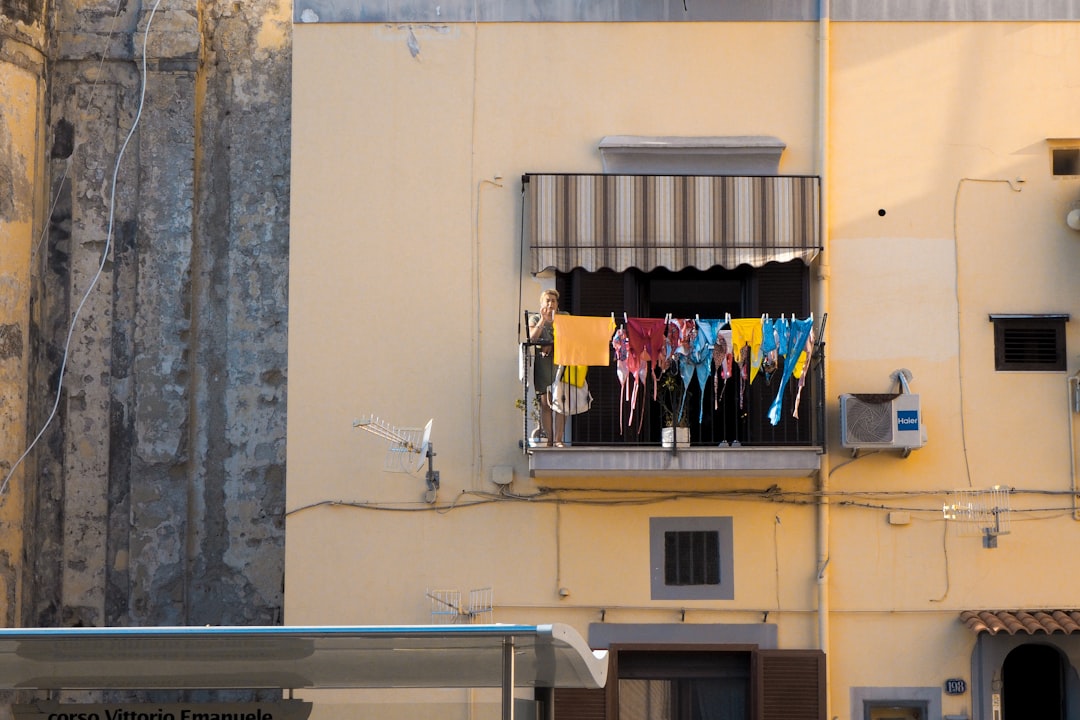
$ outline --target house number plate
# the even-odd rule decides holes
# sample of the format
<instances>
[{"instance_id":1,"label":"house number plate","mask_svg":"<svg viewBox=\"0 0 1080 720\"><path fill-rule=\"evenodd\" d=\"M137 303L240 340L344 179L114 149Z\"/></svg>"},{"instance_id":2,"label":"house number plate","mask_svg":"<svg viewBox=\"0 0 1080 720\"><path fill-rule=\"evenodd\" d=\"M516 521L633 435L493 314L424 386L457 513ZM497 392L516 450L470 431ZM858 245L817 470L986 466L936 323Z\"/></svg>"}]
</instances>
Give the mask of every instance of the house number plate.
<instances>
[{"instance_id":1,"label":"house number plate","mask_svg":"<svg viewBox=\"0 0 1080 720\"><path fill-rule=\"evenodd\" d=\"M965 680L957 678L947 679L944 684L945 693L949 695L957 695L964 694L967 688Z\"/></svg>"}]
</instances>

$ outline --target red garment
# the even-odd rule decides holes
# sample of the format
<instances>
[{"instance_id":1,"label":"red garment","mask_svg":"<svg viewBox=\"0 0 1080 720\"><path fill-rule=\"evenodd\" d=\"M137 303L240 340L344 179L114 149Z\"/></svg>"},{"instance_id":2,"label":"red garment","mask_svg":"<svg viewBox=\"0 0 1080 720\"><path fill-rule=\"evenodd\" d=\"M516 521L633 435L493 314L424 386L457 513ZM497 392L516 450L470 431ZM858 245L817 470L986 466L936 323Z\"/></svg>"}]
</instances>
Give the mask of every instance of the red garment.
<instances>
[{"instance_id":1,"label":"red garment","mask_svg":"<svg viewBox=\"0 0 1080 720\"><path fill-rule=\"evenodd\" d=\"M666 323L664 319L656 318L628 318L626 324L628 343L628 364L635 377L634 391L636 395L638 383L638 374L635 370L641 369L652 373L655 381L659 367L665 367L667 362L665 329ZM655 382L654 381L654 399L656 394Z\"/></svg>"}]
</instances>

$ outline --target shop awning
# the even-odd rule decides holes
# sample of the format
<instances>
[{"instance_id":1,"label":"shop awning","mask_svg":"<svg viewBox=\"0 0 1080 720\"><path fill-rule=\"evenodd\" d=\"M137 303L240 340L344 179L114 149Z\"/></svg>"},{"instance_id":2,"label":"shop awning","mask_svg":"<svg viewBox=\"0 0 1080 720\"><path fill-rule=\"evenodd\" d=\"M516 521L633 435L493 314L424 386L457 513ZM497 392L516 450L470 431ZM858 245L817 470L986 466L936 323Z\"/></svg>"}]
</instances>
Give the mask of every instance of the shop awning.
<instances>
[{"instance_id":1,"label":"shop awning","mask_svg":"<svg viewBox=\"0 0 1080 720\"><path fill-rule=\"evenodd\" d=\"M1060 633L1068 635L1080 631L1080 610L1070 609L1055 609L1057 610L965 611L961 613L960 620L971 630L977 634L985 632L991 635L1002 633L1013 635L1024 633L1031 635L1042 633L1049 634Z\"/></svg>"},{"instance_id":2,"label":"shop awning","mask_svg":"<svg viewBox=\"0 0 1080 720\"><path fill-rule=\"evenodd\" d=\"M647 271L661 267L673 270L719 266L731 269L743 265L758 267L772 261L785 262L796 259L809 263L820 250L820 178L813 176L712 176L568 174L528 174L523 177L526 222L529 233L533 274L548 269L567 271L577 268L593 271L604 268L620 271L635 268Z\"/></svg>"},{"instance_id":3,"label":"shop awning","mask_svg":"<svg viewBox=\"0 0 1080 720\"><path fill-rule=\"evenodd\" d=\"M500 688L510 698L514 686L593 688L604 687L607 669L606 652L592 652L578 633L567 625L467 625L417 626L89 628L0 629L0 690L32 689L55 690L99 689L418 688Z\"/></svg>"}]
</instances>

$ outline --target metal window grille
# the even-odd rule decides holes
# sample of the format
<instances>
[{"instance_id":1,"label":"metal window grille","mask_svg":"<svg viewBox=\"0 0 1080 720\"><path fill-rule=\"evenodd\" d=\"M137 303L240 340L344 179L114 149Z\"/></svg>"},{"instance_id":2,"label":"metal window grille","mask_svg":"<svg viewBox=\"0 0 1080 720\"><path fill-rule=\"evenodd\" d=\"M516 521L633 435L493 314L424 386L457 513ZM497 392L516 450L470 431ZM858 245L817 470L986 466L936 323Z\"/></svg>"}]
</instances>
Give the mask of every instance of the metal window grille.
<instances>
[{"instance_id":1,"label":"metal window grille","mask_svg":"<svg viewBox=\"0 0 1080 720\"><path fill-rule=\"evenodd\" d=\"M714 531L667 531L664 536L665 548L665 584L670 585L720 585L720 549L719 534Z\"/></svg>"}]
</instances>

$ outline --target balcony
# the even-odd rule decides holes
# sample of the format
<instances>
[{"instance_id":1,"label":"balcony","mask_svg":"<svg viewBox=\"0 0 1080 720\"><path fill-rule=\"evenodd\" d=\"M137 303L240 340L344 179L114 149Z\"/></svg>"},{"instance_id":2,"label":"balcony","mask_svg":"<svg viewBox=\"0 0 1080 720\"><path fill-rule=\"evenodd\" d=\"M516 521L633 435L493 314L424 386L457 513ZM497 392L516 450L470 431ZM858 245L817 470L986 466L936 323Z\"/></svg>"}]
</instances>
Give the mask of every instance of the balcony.
<instances>
[{"instance_id":1,"label":"balcony","mask_svg":"<svg viewBox=\"0 0 1080 720\"><path fill-rule=\"evenodd\" d=\"M819 468L824 445L824 343L818 342L805 370L802 390L795 376L782 383L784 375L783 358L772 372L758 371L752 382L743 379L737 363L726 381L710 372L703 389L694 377L685 396L685 441L665 441L665 418L683 397L677 369L660 376L659 386L651 375L637 389L633 409L626 393L634 393L632 382L629 388L621 387L615 365L588 368L587 381L593 400L589 410L567 418L566 447L547 447L546 441L539 439L539 415L529 380L522 384L524 414L522 447L529 458L530 474L546 478L590 476L594 478L659 477L811 477ZM531 368L539 348L528 341L521 346L524 376L531 381ZM776 425L771 424L768 411L780 393L780 416ZM793 417L798 397L798 417Z\"/></svg>"}]
</instances>

